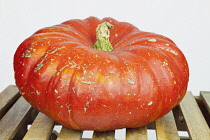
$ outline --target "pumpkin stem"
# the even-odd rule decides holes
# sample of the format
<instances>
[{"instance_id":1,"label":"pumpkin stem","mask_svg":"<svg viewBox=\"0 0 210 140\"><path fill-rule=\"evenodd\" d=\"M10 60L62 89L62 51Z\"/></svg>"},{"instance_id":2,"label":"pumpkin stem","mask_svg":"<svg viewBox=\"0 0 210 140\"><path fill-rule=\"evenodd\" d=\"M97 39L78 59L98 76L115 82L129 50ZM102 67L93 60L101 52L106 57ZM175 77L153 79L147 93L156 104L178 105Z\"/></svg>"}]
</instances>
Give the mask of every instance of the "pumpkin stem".
<instances>
[{"instance_id":1,"label":"pumpkin stem","mask_svg":"<svg viewBox=\"0 0 210 140\"><path fill-rule=\"evenodd\" d=\"M94 46L94 49L101 50L106 52L110 52L114 49L113 48L109 40L110 34L109 28L110 29L114 28L114 26L108 22L103 22L101 25L100 23L96 29L96 38L97 40Z\"/></svg>"}]
</instances>

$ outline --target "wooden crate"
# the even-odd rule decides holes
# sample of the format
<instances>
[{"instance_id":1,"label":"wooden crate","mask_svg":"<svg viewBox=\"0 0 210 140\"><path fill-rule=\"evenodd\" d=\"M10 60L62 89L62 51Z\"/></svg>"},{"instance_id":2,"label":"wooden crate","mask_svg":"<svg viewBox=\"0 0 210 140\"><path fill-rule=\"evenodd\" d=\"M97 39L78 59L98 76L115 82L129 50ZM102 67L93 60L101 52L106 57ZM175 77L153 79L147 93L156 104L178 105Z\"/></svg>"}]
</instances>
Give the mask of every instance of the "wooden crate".
<instances>
[{"instance_id":1,"label":"wooden crate","mask_svg":"<svg viewBox=\"0 0 210 140\"><path fill-rule=\"evenodd\" d=\"M87 140L92 138L83 138L82 136L85 131L72 130L65 127L61 126L61 130L59 133L54 130L55 127L60 126L48 117L32 108L20 95L16 86L10 84L5 90L0 93L0 140L22 140L20 139L29 140L81 140L79 139ZM119 139L134 140L147 140L149 136L148 132L151 130L155 131L156 137L159 140L180 140L178 139L186 140L190 139L195 140L210 140L210 131L209 127L210 123L210 92L206 92L202 91L198 97L193 96L191 92L187 92L186 96L184 98L181 103L170 112L163 117L145 126L137 128L131 129L126 129L125 136ZM92 139L95 140L115 140L115 131L110 131L106 132L93 132ZM185 131L189 136L180 136L180 131ZM32 126L29 128L28 126Z\"/></svg>"}]
</instances>

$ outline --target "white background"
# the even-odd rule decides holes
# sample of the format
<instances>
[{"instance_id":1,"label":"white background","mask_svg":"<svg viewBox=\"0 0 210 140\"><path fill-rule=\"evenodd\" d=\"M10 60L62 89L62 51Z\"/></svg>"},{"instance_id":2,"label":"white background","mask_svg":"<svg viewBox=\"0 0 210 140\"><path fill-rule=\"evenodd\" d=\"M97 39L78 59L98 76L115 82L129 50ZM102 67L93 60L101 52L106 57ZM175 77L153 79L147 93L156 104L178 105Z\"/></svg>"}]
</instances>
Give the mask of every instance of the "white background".
<instances>
[{"instance_id":1,"label":"white background","mask_svg":"<svg viewBox=\"0 0 210 140\"><path fill-rule=\"evenodd\" d=\"M210 10L210 1L208 0L163 0L149 0L145 1L141 0L108 0L104 1L94 0L29 0L20 0L16 1L12 0L0 0L0 77L0 92L10 84L15 84L13 76L13 56L17 47L24 39L28 37L37 30L44 27L54 25L70 19L76 18L83 19L91 16L95 16L99 18L108 17L113 17L120 21L126 21L131 23L138 27L141 30L153 32L164 35L172 39L184 53L188 61L190 69L190 79L188 89L195 94L199 94L199 91L204 90L210 90Z\"/></svg>"},{"instance_id":2,"label":"white background","mask_svg":"<svg viewBox=\"0 0 210 140\"><path fill-rule=\"evenodd\" d=\"M164 35L172 39L184 53L188 61L190 70L190 78L188 90L193 92L197 96L201 90L206 90L210 91L210 14L210 0L204 0L150 0L145 1L141 0L106 0L104 1L96 0L20 0L0 0L0 77L0 92L10 84L15 84L13 76L13 56L18 45L26 38L39 29L47 26L51 26L73 18L83 19L91 16L95 16L99 18L108 17L113 17L120 21L126 21L131 23L138 27L141 30L153 32Z\"/></svg>"}]
</instances>

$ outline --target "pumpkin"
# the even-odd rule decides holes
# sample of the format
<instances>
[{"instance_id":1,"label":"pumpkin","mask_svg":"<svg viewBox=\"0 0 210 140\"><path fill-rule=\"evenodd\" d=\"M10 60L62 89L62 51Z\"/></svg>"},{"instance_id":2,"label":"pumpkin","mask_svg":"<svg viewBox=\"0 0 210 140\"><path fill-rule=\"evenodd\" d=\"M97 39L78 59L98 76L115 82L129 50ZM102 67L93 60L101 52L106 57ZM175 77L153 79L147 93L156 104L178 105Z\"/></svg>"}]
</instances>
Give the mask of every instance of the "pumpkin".
<instances>
[{"instance_id":1,"label":"pumpkin","mask_svg":"<svg viewBox=\"0 0 210 140\"><path fill-rule=\"evenodd\" d=\"M120 22L112 18L104 18L101 20L95 17L90 17L83 20L77 19L69 20L57 25L40 29L22 42L18 47L14 56L14 67L16 84L19 89L21 94L34 108L48 116L57 122L69 128L79 130L85 130L104 131L125 128L133 128L145 125L165 115L181 101L186 92L189 76L189 71L187 62L183 54L173 41L166 37L154 33L142 31L130 23L124 22Z\"/></svg>"}]
</instances>

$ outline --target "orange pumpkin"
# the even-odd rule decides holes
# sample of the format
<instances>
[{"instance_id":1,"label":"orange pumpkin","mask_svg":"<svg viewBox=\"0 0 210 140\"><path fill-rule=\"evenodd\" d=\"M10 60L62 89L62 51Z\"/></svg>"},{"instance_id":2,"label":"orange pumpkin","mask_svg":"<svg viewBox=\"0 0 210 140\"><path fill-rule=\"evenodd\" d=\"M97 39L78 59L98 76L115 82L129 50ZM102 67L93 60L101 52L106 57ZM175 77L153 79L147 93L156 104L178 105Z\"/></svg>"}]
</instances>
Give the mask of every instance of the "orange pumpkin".
<instances>
[{"instance_id":1,"label":"orange pumpkin","mask_svg":"<svg viewBox=\"0 0 210 140\"><path fill-rule=\"evenodd\" d=\"M90 17L83 20L75 19L64 22L58 25L44 28L39 30L21 43L16 52L14 58L14 67L16 83L23 97L36 109L42 112L54 120L69 128L81 130L88 130L103 131L124 128L132 128L145 125L161 117L167 113L181 101L186 92L189 76L188 64L183 54L173 41L161 35L140 30L131 24L124 22L119 22L112 18L105 18L101 20L94 17Z\"/></svg>"}]
</instances>

